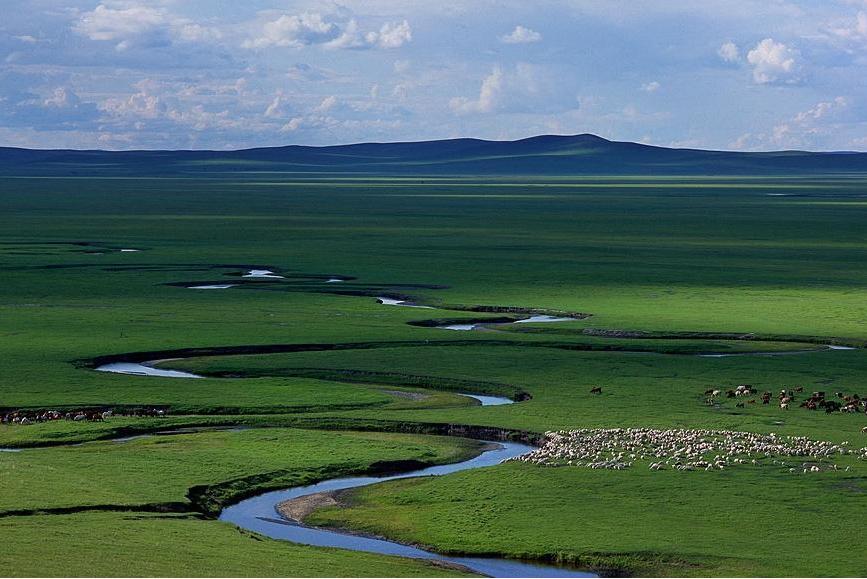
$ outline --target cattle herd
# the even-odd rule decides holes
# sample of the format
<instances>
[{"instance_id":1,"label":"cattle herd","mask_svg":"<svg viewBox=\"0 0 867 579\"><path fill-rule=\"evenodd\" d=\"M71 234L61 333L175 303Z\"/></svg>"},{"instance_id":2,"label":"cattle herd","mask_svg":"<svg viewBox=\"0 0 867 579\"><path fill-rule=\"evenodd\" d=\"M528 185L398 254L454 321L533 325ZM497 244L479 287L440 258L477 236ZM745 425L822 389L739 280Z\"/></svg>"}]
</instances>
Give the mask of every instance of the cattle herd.
<instances>
[{"instance_id":1,"label":"cattle herd","mask_svg":"<svg viewBox=\"0 0 867 579\"><path fill-rule=\"evenodd\" d=\"M867 398L863 398L857 393L847 394L843 392L837 392L832 396L827 396L825 391L813 391L808 398L803 393L805 388L799 387L781 389L776 397L780 410L788 410L793 403L800 401L799 407L814 411L823 410L829 414L836 412L849 413L867 413ZM706 405L716 405L724 392L725 398L738 399L735 407L744 408L746 404L756 404L759 399L763 405L769 405L774 395L771 391L765 391L757 398L757 392L753 386L748 384L740 384L736 388L724 390L715 388L706 389L704 393Z\"/></svg>"},{"instance_id":2,"label":"cattle herd","mask_svg":"<svg viewBox=\"0 0 867 579\"><path fill-rule=\"evenodd\" d=\"M15 410L7 411L0 415L0 424L23 425L63 420L79 422L84 421L94 422L103 421L113 416L148 417L158 417L165 416L166 410L157 408L144 407L120 410L114 409L97 408L68 410Z\"/></svg>"},{"instance_id":3,"label":"cattle herd","mask_svg":"<svg viewBox=\"0 0 867 579\"><path fill-rule=\"evenodd\" d=\"M805 438L722 430L690 429L615 428L611 429L582 429L546 433L541 448L511 460L545 466L576 466L589 468L622 470L631 467L638 462L647 463L651 470L708 471L720 470L737 465L775 465L795 473L806 473L827 470L849 470L832 462L837 458L849 455L867 461L867 448L850 449L847 441L839 444Z\"/></svg>"}]
</instances>

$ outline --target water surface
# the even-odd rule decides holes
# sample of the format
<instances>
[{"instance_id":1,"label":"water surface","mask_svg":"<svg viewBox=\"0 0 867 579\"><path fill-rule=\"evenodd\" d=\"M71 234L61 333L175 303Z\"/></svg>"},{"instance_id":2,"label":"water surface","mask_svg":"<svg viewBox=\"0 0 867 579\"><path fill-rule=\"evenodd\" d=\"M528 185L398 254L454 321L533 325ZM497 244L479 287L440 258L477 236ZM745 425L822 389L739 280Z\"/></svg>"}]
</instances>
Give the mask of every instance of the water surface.
<instances>
[{"instance_id":1,"label":"water surface","mask_svg":"<svg viewBox=\"0 0 867 579\"><path fill-rule=\"evenodd\" d=\"M275 274L272 270L260 269L252 269L242 276L244 278L258 278L281 279L285 279L284 276L279 275Z\"/></svg>"},{"instance_id":2,"label":"water surface","mask_svg":"<svg viewBox=\"0 0 867 579\"><path fill-rule=\"evenodd\" d=\"M175 370L161 369L150 365L160 361L153 361L144 363L118 362L106 364L96 367L95 370L103 372L157 377L180 378L205 378L202 376L187 372Z\"/></svg>"},{"instance_id":3,"label":"water surface","mask_svg":"<svg viewBox=\"0 0 867 579\"><path fill-rule=\"evenodd\" d=\"M596 575L575 569L523 562L509 559L484 557L451 557L390 541L323 529L312 528L282 518L276 510L277 505L285 501L317 493L360 487L396 479L425 476L439 476L460 471L497 465L504 460L532 451L533 447L522 444L504 442L472 459L447 465L439 465L397 475L374 477L355 477L332 479L317 484L266 493L247 499L224 509L220 515L220 520L231 522L242 528L274 538L307 545L342 548L351 550L455 563L491 577L596 577Z\"/></svg>"}]
</instances>

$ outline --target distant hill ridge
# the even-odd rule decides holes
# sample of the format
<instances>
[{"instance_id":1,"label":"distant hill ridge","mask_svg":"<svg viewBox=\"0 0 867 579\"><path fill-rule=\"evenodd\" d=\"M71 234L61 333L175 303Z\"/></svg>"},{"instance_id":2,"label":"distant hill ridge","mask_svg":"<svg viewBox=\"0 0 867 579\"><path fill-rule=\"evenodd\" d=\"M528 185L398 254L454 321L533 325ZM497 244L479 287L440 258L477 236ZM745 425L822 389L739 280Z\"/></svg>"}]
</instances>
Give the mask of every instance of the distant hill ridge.
<instances>
[{"instance_id":1,"label":"distant hill ridge","mask_svg":"<svg viewBox=\"0 0 867 579\"><path fill-rule=\"evenodd\" d=\"M867 173L867 153L790 151L764 152L736 152L670 148L608 140L592 134L573 135L543 135L512 141L491 141L468 138L414 142L364 143L316 147L297 145L256 148L231 151L191 150L164 151L40 150L0 147L0 175L202 175L242 171L274 171L328 173L336 172L407 175L463 174L468 175L750 175Z\"/></svg>"}]
</instances>

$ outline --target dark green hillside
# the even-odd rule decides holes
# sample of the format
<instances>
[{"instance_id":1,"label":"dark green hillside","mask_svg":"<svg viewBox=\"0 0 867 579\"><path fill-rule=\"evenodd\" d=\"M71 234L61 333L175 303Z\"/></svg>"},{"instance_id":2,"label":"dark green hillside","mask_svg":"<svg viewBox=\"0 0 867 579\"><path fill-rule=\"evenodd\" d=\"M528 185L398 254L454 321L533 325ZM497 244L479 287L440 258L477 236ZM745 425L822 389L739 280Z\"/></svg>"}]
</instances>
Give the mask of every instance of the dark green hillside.
<instances>
[{"instance_id":1,"label":"dark green hillside","mask_svg":"<svg viewBox=\"0 0 867 579\"><path fill-rule=\"evenodd\" d=\"M358 173L432 175L683 175L757 175L867 173L867 153L842 153L791 151L753 153L664 148L628 142L610 141L594 135L584 134L571 136L544 135L515 141L492 141L464 139L395 143L371 143L318 147L296 145L231 151L97 151L0 149L0 175L83 175L96 170L102 175L131 175L202 174L245 172Z\"/></svg>"}]
</instances>

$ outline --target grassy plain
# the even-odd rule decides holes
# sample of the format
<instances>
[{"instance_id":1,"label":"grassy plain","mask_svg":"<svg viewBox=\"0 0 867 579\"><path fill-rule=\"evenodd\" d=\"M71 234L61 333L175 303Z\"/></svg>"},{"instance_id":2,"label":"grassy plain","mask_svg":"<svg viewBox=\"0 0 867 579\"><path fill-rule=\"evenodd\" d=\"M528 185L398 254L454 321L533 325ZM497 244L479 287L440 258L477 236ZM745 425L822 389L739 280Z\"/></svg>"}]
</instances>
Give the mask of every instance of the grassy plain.
<instances>
[{"instance_id":1,"label":"grassy plain","mask_svg":"<svg viewBox=\"0 0 867 579\"><path fill-rule=\"evenodd\" d=\"M594 426L714 427L809 436L863 446L864 415L833 415L764 407L706 406L701 392L710 386L748 382L768 390L798 384L810 389L867 393L867 357L862 350L702 359L694 353L801 349L832 342L857 346L867 343L867 206L862 198L867 179L845 176L821 178L402 178L216 173L211 178L5 178L0 181L0 403L5 408L99 405L167 405L168 419L114 419L102 424L0 425L0 446L82 441L159 427L238 423L281 428L193 434L0 453L2 511L20 511L0 517L1 565L19 575L45 574L32 560L74 561L58 574L411 575L438 571L419 563L261 541L197 514L187 496L188 488L255 477L250 487L292 484L389 460L450 460L469 451L465 443L405 434L339 433L286 428L338 420L342 423L446 422L535 431ZM867 510L866 465L852 461L851 472L801 476L759 468L721 473L652 473L641 468L618 472L506 465L432 480L392 483L361 491L353 509L317 513L318 521L345 524L446 550L552 557L628 572L689 575L864 575L867 559L851 542ZM170 362L169 366L236 377L185 380L113 375L88 370L87 359L129 352L250 345L375 343L364 349L200 358ZM593 314L584 320L485 332L456 332L406 324L432 318L476 318L487 314L379 305L379 294L409 295L428 305L546 308ZM533 399L506 407L478 407L453 394L460 380L491 393L528 392ZM754 333L767 341L671 336L672 332ZM249 283L238 275L254 266L276 270L287 279ZM654 339L587 336L587 329L654 331ZM191 512L158 514L135 508L156 503L180 503ZM243 283L228 290L191 290L171 283ZM99 561L117 528L110 568ZM419 401L395 396L395 389L431 395ZM595 384L603 385L602 397L588 394ZM328 284L332 274L356 278Z\"/></svg>"}]
</instances>

